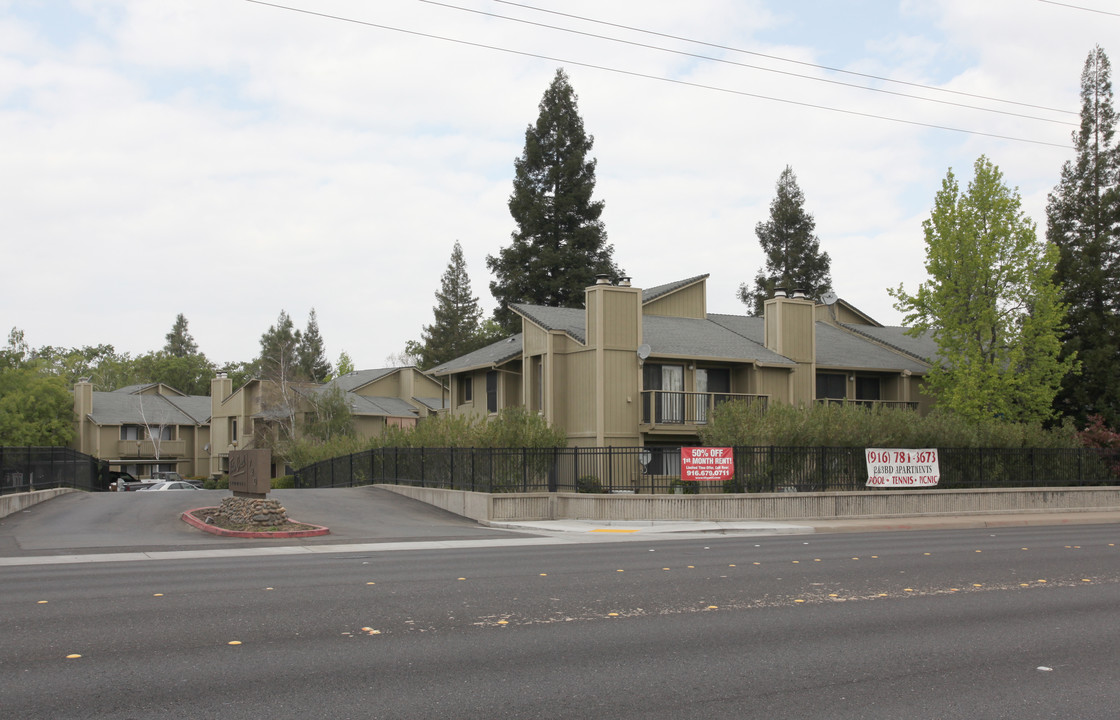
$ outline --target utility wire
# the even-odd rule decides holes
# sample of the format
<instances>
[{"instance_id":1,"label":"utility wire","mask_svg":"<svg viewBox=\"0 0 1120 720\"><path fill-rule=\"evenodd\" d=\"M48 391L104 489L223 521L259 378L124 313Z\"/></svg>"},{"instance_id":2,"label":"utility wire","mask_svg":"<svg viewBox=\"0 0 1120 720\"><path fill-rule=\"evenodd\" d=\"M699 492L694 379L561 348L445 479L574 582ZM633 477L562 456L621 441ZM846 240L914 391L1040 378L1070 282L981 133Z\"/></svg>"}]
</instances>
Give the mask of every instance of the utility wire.
<instances>
[{"instance_id":1,"label":"utility wire","mask_svg":"<svg viewBox=\"0 0 1120 720\"><path fill-rule=\"evenodd\" d=\"M602 25L739 53L800 65L858 77L945 93L1073 115L1078 115L1080 112L1005 99L900 80L803 61L679 36L591 18L533 6L509 0L492 0L498 3ZM1039 0L1045 2L1050 0Z\"/></svg>"},{"instance_id":2,"label":"utility wire","mask_svg":"<svg viewBox=\"0 0 1120 720\"><path fill-rule=\"evenodd\" d=\"M709 61L831 84L900 97L1027 119L1077 127L1077 123L1041 117L963 103L933 98L814 76L709 56L572 29L547 24L454 5L436 0L417 0L423 3L446 8L573 34L648 49Z\"/></svg>"},{"instance_id":3,"label":"utility wire","mask_svg":"<svg viewBox=\"0 0 1120 720\"><path fill-rule=\"evenodd\" d=\"M1080 10L1102 14L1120 17L1120 13L1112 12L1069 4L1055 1L1056 0L1039 0L1039 2Z\"/></svg>"},{"instance_id":4,"label":"utility wire","mask_svg":"<svg viewBox=\"0 0 1120 720\"><path fill-rule=\"evenodd\" d=\"M680 80L523 51L438 35L366 21L283 5L262 0L244 0L251 3L283 10L416 36L515 55L540 59L628 76L670 83L674 84L781 103L915 126L1045 146L1068 149L1068 145L934 124L815 104Z\"/></svg>"}]
</instances>

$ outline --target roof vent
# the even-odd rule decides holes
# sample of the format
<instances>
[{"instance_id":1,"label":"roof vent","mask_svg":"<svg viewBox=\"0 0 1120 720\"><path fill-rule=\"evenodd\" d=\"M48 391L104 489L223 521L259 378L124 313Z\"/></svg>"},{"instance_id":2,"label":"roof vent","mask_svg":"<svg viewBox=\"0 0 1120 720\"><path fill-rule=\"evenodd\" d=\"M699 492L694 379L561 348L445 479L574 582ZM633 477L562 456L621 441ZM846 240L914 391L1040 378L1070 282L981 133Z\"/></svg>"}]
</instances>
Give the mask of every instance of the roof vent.
<instances>
[{"instance_id":1,"label":"roof vent","mask_svg":"<svg viewBox=\"0 0 1120 720\"><path fill-rule=\"evenodd\" d=\"M785 288L777 287L774 290L773 298L782 298L787 297L787 291Z\"/></svg>"},{"instance_id":2,"label":"roof vent","mask_svg":"<svg viewBox=\"0 0 1120 720\"><path fill-rule=\"evenodd\" d=\"M621 287L631 287L631 278L628 276L624 276L619 279L618 285Z\"/></svg>"},{"instance_id":3,"label":"roof vent","mask_svg":"<svg viewBox=\"0 0 1120 720\"><path fill-rule=\"evenodd\" d=\"M805 299L808 297L806 292L799 289L795 289L792 294L793 299Z\"/></svg>"},{"instance_id":4,"label":"roof vent","mask_svg":"<svg viewBox=\"0 0 1120 720\"><path fill-rule=\"evenodd\" d=\"M610 276L607 274L596 274L596 285L610 285Z\"/></svg>"}]
</instances>

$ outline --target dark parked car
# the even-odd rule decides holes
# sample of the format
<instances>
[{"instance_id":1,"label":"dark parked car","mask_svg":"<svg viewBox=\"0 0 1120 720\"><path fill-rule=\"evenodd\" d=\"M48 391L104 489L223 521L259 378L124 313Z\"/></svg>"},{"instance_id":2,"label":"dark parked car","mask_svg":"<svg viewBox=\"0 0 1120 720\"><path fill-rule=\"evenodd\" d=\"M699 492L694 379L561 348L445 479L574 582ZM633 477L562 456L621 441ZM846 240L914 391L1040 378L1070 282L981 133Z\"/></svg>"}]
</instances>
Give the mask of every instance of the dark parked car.
<instances>
[{"instance_id":1,"label":"dark parked car","mask_svg":"<svg viewBox=\"0 0 1120 720\"><path fill-rule=\"evenodd\" d=\"M125 491L131 489L137 489L143 484L128 472L120 471L110 471L109 476L110 482L109 491Z\"/></svg>"}]
</instances>

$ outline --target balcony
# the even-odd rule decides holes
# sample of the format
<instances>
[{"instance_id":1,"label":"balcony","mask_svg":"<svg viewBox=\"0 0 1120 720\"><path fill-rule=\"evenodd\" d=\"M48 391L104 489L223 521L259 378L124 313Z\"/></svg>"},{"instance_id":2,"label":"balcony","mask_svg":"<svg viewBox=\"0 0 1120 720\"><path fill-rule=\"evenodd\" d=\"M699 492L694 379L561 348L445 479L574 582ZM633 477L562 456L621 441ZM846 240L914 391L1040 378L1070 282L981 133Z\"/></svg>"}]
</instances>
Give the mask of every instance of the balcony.
<instances>
[{"instance_id":1,"label":"balcony","mask_svg":"<svg viewBox=\"0 0 1120 720\"><path fill-rule=\"evenodd\" d=\"M919 402L905 401L867 400L840 398L817 398L816 404L827 404L854 405L867 408L878 407L894 408L905 409L913 411L918 411L919 407Z\"/></svg>"},{"instance_id":2,"label":"balcony","mask_svg":"<svg viewBox=\"0 0 1120 720\"><path fill-rule=\"evenodd\" d=\"M715 408L724 403L734 401L746 402L757 408L760 412L766 410L768 399L767 395L723 393L706 393L654 390L641 392L642 401L641 414L642 431L696 432L699 426L705 425Z\"/></svg>"},{"instance_id":3,"label":"balcony","mask_svg":"<svg viewBox=\"0 0 1120 720\"><path fill-rule=\"evenodd\" d=\"M155 458L155 451L153 441L149 439L143 440L119 440L117 446L118 457L123 459L130 458ZM186 453L186 440L161 440L160 445L160 458L184 457Z\"/></svg>"}]
</instances>

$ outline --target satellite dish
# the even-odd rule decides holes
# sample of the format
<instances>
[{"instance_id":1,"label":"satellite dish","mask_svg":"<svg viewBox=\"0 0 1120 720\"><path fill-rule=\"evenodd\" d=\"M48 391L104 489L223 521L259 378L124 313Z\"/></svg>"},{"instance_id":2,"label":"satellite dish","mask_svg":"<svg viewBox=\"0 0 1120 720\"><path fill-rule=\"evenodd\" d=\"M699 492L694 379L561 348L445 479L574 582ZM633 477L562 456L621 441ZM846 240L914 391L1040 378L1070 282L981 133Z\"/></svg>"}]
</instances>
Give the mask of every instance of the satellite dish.
<instances>
[{"instance_id":1,"label":"satellite dish","mask_svg":"<svg viewBox=\"0 0 1120 720\"><path fill-rule=\"evenodd\" d=\"M651 352L651 347L647 344L643 344L637 348L637 355L639 359L644 361L647 357L648 358Z\"/></svg>"},{"instance_id":2,"label":"satellite dish","mask_svg":"<svg viewBox=\"0 0 1120 720\"><path fill-rule=\"evenodd\" d=\"M826 305L831 305L835 303L838 299L837 293L830 291L822 295L821 300Z\"/></svg>"}]
</instances>

